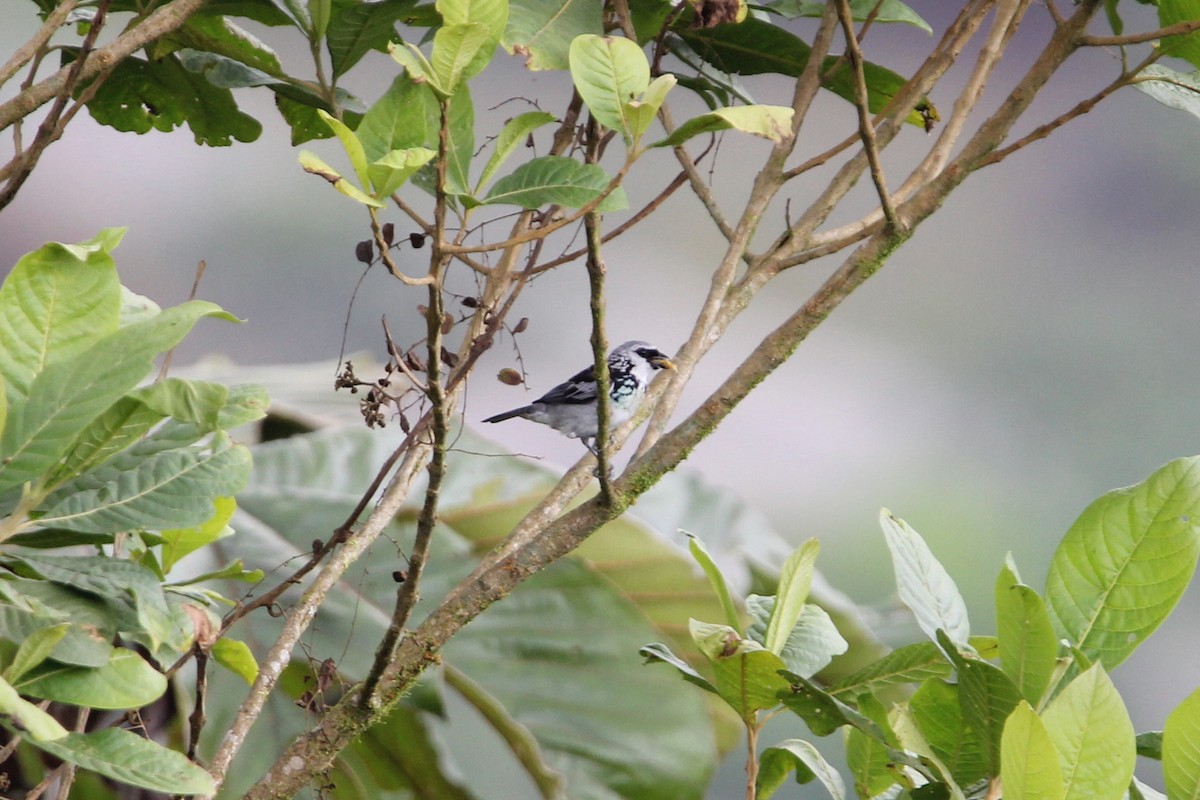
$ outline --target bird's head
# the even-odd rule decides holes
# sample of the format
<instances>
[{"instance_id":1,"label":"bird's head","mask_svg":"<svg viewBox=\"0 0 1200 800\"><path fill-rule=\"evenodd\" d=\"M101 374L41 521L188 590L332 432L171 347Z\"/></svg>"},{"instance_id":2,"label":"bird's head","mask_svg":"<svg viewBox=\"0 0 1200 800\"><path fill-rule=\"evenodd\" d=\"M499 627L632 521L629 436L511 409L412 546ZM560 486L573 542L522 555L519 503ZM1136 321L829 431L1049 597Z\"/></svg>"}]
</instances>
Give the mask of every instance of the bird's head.
<instances>
[{"instance_id":1,"label":"bird's head","mask_svg":"<svg viewBox=\"0 0 1200 800\"><path fill-rule=\"evenodd\" d=\"M643 341L629 341L616 348L610 356L610 366L615 362L626 360L639 372L644 372L647 378L654 371L660 369L676 370L676 366L664 353L648 343ZM649 369L644 368L648 365Z\"/></svg>"}]
</instances>

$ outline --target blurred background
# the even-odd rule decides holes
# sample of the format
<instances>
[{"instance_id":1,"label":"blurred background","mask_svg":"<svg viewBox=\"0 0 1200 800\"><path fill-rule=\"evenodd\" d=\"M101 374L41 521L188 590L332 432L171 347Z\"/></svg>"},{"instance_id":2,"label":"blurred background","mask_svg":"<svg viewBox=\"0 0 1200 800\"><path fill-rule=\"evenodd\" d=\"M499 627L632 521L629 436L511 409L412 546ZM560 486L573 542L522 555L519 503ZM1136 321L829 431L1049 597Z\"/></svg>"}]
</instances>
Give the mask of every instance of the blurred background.
<instances>
[{"instance_id":1,"label":"blurred background","mask_svg":"<svg viewBox=\"0 0 1200 800\"><path fill-rule=\"evenodd\" d=\"M1106 490L1140 481L1166 461L1200 451L1198 309L1200 305L1200 124L1127 88L1063 130L968 179L885 267L851 298L696 451L685 467L739 493L790 539L822 538L820 567L833 584L864 604L887 600L894 586L876 512L886 505L921 532L967 596L978 630L992 630L992 585L1005 553L1011 551L1027 582L1040 587L1056 541L1088 503ZM238 102L266 125L259 141L221 149L199 148L186 130L137 138L79 119L48 152L0 223L0 272L47 240L80 241L106 226L131 227L116 257L125 284L167 306L186 299L199 259L209 265L199 293L247 320L241 327L205 321L176 356L178 364L218 355L241 364L328 361L331 381L345 330L345 352L384 356L379 320L383 314L401 342L419 339L421 290L404 288L377 267L368 274L352 308L350 298L362 271L353 245L370 234L361 208L300 169L268 92L239 92ZM653 220L607 246L609 340L645 339L672 353L686 337L722 245L698 204L682 189ZM505 386L489 376L516 361L506 339L483 362L466 404L467 423L530 400L589 362L586 273L579 263L547 274L528 288L512 318L531 318L519 342L530 389ZM1167 713L1199 683L1200 594L1192 590L1175 616L1114 674L1138 730L1159 729ZM704 363L680 411L689 411L836 266L831 259L797 268L767 289ZM501 55L505 68L473 84L480 142L506 118L528 108L497 104L516 95L539 98L547 111L561 108L570 90L565 74L527 73L519 60ZM1065 111L1117 76L1118 54L1098 49L1076 57L1039 98L1017 135ZM711 171L715 196L735 214L764 151L759 143L728 135ZM581 454L580 445L518 419L480 431L516 451L566 466ZM917 28L877 25L866 42L867 57L905 74L933 43ZM1033 7L982 105L993 108L1050 32L1045 8ZM833 96L823 97L803 130L805 152L815 152L852 130L852 108ZM387 57L371 53L343 84L371 103L397 70ZM9 53L37 27L30 2L8 3L0 17L0 48ZM911 126L885 154L893 187L930 141ZM633 209L677 170L669 152L654 152L642 164L658 181L629 186ZM307 51L287 30L256 30L295 72L303 72ZM791 92L782 82L746 80L758 102L787 104ZM930 0L910 3L940 35L955 8ZM963 62L931 98L946 114L971 64ZM794 215L822 183L820 172L791 193ZM1156 27L1140 7L1122 7L1129 29ZM345 163L335 142L306 144L340 169ZM675 90L676 118L701 110L684 90ZM874 190L863 184L851 206L867 209ZM426 252L401 253L422 271ZM396 211L397 238L411 230ZM764 240L778 229L767 220Z\"/></svg>"}]
</instances>

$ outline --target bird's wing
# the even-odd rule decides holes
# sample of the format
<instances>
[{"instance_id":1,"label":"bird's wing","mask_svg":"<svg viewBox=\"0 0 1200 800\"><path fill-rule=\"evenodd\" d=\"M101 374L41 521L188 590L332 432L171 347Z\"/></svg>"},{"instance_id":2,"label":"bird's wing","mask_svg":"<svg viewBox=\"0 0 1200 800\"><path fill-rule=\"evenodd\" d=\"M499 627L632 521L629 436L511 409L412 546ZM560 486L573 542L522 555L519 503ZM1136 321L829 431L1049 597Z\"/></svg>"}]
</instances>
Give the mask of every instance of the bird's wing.
<instances>
[{"instance_id":1,"label":"bird's wing","mask_svg":"<svg viewBox=\"0 0 1200 800\"><path fill-rule=\"evenodd\" d=\"M579 372L566 381L554 387L534 402L552 404L584 404L594 402L597 396L596 384L593 367L588 367Z\"/></svg>"}]
</instances>

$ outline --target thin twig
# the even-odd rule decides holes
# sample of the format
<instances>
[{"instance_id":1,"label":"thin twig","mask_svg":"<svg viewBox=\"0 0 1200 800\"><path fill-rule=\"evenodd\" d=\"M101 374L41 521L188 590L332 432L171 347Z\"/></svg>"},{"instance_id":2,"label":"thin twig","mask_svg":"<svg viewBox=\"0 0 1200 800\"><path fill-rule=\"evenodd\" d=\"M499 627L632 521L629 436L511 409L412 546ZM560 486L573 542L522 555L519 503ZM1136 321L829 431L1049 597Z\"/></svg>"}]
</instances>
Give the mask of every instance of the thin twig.
<instances>
[{"instance_id":1,"label":"thin twig","mask_svg":"<svg viewBox=\"0 0 1200 800\"><path fill-rule=\"evenodd\" d=\"M80 0L64 0L53 9L37 32L24 44L18 48L4 65L0 69L0 86L2 86L38 53L42 50L58 29L62 27L66 19L78 4Z\"/></svg>"},{"instance_id":2,"label":"thin twig","mask_svg":"<svg viewBox=\"0 0 1200 800\"><path fill-rule=\"evenodd\" d=\"M601 497L609 504L613 499L610 483L610 437L609 424L611 416L610 394L611 376L608 369L607 354L608 347L605 329L605 284L606 266L602 256L600 214L594 211L584 217L587 245L587 268L589 280L589 304L591 320L591 341L596 394L597 434L594 440ZM599 124L590 116L586 130L586 161L594 163L599 159Z\"/></svg>"},{"instance_id":3,"label":"thin twig","mask_svg":"<svg viewBox=\"0 0 1200 800\"><path fill-rule=\"evenodd\" d=\"M855 104L859 123L859 132L870 169L870 173L878 194L882 211L890 226L897 230L902 227L892 199L888 191L868 104L868 92L864 70L864 58L855 33L852 15L848 0L837 0L837 8L846 41L846 50L854 75Z\"/></svg>"},{"instance_id":4,"label":"thin twig","mask_svg":"<svg viewBox=\"0 0 1200 800\"><path fill-rule=\"evenodd\" d=\"M1185 35L1200 30L1200 19L1190 19L1151 31L1117 36L1091 36L1085 35L1080 38L1080 45L1087 47L1117 47L1154 41L1171 37Z\"/></svg>"}]
</instances>

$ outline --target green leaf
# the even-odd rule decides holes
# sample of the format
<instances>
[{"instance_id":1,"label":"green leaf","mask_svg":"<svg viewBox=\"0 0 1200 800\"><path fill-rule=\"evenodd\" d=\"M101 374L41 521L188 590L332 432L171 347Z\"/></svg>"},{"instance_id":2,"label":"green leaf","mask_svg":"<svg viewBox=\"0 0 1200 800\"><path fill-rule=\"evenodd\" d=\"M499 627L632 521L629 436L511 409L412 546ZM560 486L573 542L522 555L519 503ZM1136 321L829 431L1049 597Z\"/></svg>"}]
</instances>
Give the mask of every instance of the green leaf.
<instances>
[{"instance_id":1,"label":"green leaf","mask_svg":"<svg viewBox=\"0 0 1200 800\"><path fill-rule=\"evenodd\" d=\"M939 678L932 678L925 681L909 700L909 708L914 723L930 749L949 771L955 782L962 786L968 786L985 777L988 771L978 734L964 719L958 687Z\"/></svg>"},{"instance_id":2,"label":"green leaf","mask_svg":"<svg viewBox=\"0 0 1200 800\"><path fill-rule=\"evenodd\" d=\"M650 147L675 147L698 135L732 129L758 136L777 142L790 132L793 114L792 108L777 106L748 105L717 109L688 120L681 125L667 138L654 143Z\"/></svg>"},{"instance_id":3,"label":"green leaf","mask_svg":"<svg viewBox=\"0 0 1200 800\"><path fill-rule=\"evenodd\" d=\"M1119 694L1101 665L1097 663L1079 675L1049 703L1042 714L1042 720L1061 760L1067 800L1083 800L1092 798L1121 797L1133 775L1136 756L1134 730Z\"/></svg>"},{"instance_id":4,"label":"green leaf","mask_svg":"<svg viewBox=\"0 0 1200 800\"><path fill-rule=\"evenodd\" d=\"M1161 749L1163 765L1163 775L1168 797L1172 800L1200 797L1200 689L1196 689L1168 715L1162 735Z\"/></svg>"},{"instance_id":5,"label":"green leaf","mask_svg":"<svg viewBox=\"0 0 1200 800\"><path fill-rule=\"evenodd\" d=\"M341 143L362 188L370 187L370 183L367 172L367 166L368 162L364 148L354 131L349 128L345 123L323 110L318 110L318 115L334 133Z\"/></svg>"},{"instance_id":6,"label":"green leaf","mask_svg":"<svg viewBox=\"0 0 1200 800\"><path fill-rule=\"evenodd\" d=\"M305 171L323 178L334 186L341 193L365 205L376 208L382 208L384 204L380 201L368 195L343 177L313 152L306 150L302 150L297 158Z\"/></svg>"},{"instance_id":7,"label":"green leaf","mask_svg":"<svg viewBox=\"0 0 1200 800\"><path fill-rule=\"evenodd\" d=\"M1144 483L1111 492L1094 501L1071 526L1054 554L1047 579L1045 595L1051 619L1059 636L1068 639L1092 660L1099 660L1109 671L1124 660L1166 618L1184 592L1194 572L1200 548L1197 526L1200 522L1200 458L1194 457L1170 462L1151 475Z\"/></svg>"},{"instance_id":8,"label":"green leaf","mask_svg":"<svg viewBox=\"0 0 1200 800\"><path fill-rule=\"evenodd\" d=\"M951 669L950 663L937 645L931 642L920 642L899 648L848 676L834 686L833 693L850 698L864 691L876 691L883 687L900 684L925 682L928 678L940 678L949 676Z\"/></svg>"},{"instance_id":9,"label":"green leaf","mask_svg":"<svg viewBox=\"0 0 1200 800\"><path fill-rule=\"evenodd\" d=\"M785 706L803 719L816 736L826 736L841 727L850 725L882 743L887 743L887 735L875 722L857 710L825 691L803 676L785 671L783 675L789 688L778 696Z\"/></svg>"},{"instance_id":10,"label":"green leaf","mask_svg":"<svg viewBox=\"0 0 1200 800\"><path fill-rule=\"evenodd\" d=\"M679 82L675 75L665 74L657 77L649 85L640 99L631 100L625 103L624 113L629 122L634 140L639 140L655 119L669 91Z\"/></svg>"},{"instance_id":11,"label":"green leaf","mask_svg":"<svg viewBox=\"0 0 1200 800\"><path fill-rule=\"evenodd\" d=\"M808 678L825 668L834 657L847 652L848 644L838 631L830 617L822 608L813 604L805 604L799 618L788 633L778 653L790 671ZM773 618L776 598L751 595L746 600L752 621L746 635L763 645L768 631L768 620Z\"/></svg>"},{"instance_id":12,"label":"green leaf","mask_svg":"<svg viewBox=\"0 0 1200 800\"><path fill-rule=\"evenodd\" d=\"M569 53L572 42L581 35L599 35L603 33L602 8L590 0L511 0L508 24L502 39L503 46L512 54L526 56L526 67L532 70L565 70L569 68Z\"/></svg>"},{"instance_id":13,"label":"green leaf","mask_svg":"<svg viewBox=\"0 0 1200 800\"><path fill-rule=\"evenodd\" d=\"M422 147L402 150L394 150L369 165L368 171L374 196L381 199L388 197L400 188L420 168L431 161L437 155L434 151Z\"/></svg>"},{"instance_id":14,"label":"green leaf","mask_svg":"<svg viewBox=\"0 0 1200 800\"><path fill-rule=\"evenodd\" d=\"M196 575L190 575L185 579L172 582L166 585L173 588L188 586L212 580L235 580L248 583L256 583L262 580L264 576L263 570L259 569L248 570L241 559L236 559L225 566L212 571ZM223 600L220 596L216 594L216 599ZM215 593L207 595L213 597Z\"/></svg>"},{"instance_id":15,"label":"green leaf","mask_svg":"<svg viewBox=\"0 0 1200 800\"><path fill-rule=\"evenodd\" d=\"M677 31L678 35L705 61L724 72L742 75L776 73L795 78L800 76L807 64L811 47L799 37L769 22L750 17L740 23L720 25L710 28ZM866 61L863 66L868 92L868 108L873 113L881 111L907 82L907 78L881 66ZM848 101L855 102L855 85L853 71L837 56L830 56L823 63L822 86ZM937 112L926 99L905 120L911 124L924 127L929 119L937 119Z\"/></svg>"},{"instance_id":16,"label":"green leaf","mask_svg":"<svg viewBox=\"0 0 1200 800\"><path fill-rule=\"evenodd\" d=\"M789 684L780 674L786 666L781 658L751 639L744 639L732 627L701 622L691 619L688 625L697 648L712 664L718 693L744 721L752 721L758 711L777 707L780 703L778 695L789 691Z\"/></svg>"},{"instance_id":17,"label":"green leaf","mask_svg":"<svg viewBox=\"0 0 1200 800\"><path fill-rule=\"evenodd\" d=\"M1061 800L1065 798L1063 776L1058 754L1044 724L1027 701L1022 700L1013 711L1005 724L1002 737L1001 772L1005 798L1013 800Z\"/></svg>"},{"instance_id":18,"label":"green leaf","mask_svg":"<svg viewBox=\"0 0 1200 800\"><path fill-rule=\"evenodd\" d=\"M332 12L332 0L307 0L307 8L314 38L321 39L325 37Z\"/></svg>"},{"instance_id":19,"label":"green leaf","mask_svg":"<svg viewBox=\"0 0 1200 800\"><path fill-rule=\"evenodd\" d=\"M767 800L784 782L789 774L794 772L797 784L806 784L817 778L835 800L841 800L846 797L845 785L838 771L826 761L819 751L809 742L799 739L787 739L763 751L760 758L759 771L756 790L756 800Z\"/></svg>"},{"instance_id":20,"label":"green leaf","mask_svg":"<svg viewBox=\"0 0 1200 800\"><path fill-rule=\"evenodd\" d=\"M401 43L391 42L389 46L389 53L393 59L403 67L413 82L427 85L439 99L444 99L450 95L439 83L437 71L416 45L407 42Z\"/></svg>"},{"instance_id":21,"label":"green leaf","mask_svg":"<svg viewBox=\"0 0 1200 800\"><path fill-rule=\"evenodd\" d=\"M215 510L211 517L195 526L166 529L161 531L163 542L161 546L161 566L164 573L168 573L177 562L187 555L219 539L232 534L229 523L236 508L236 502L232 496L218 496L213 498L212 504Z\"/></svg>"},{"instance_id":22,"label":"green leaf","mask_svg":"<svg viewBox=\"0 0 1200 800\"><path fill-rule=\"evenodd\" d=\"M213 516L215 498L231 496L244 487L249 475L251 460L249 450L243 445L227 445L209 452L198 448L181 448L155 453L130 463L128 467L99 485L87 486L90 480L85 480L77 489L69 484L60 491L64 496L45 510L39 524L69 530L115 533L139 529L175 529L200 525Z\"/></svg>"},{"instance_id":23,"label":"green leaf","mask_svg":"<svg viewBox=\"0 0 1200 800\"><path fill-rule=\"evenodd\" d=\"M921 629L931 640L938 641L937 632L942 629L956 645L968 643L970 633L966 606L953 580L934 556L918 533L902 520L893 516L887 509L881 509L880 522L893 562L900 600L912 610Z\"/></svg>"},{"instance_id":24,"label":"green leaf","mask_svg":"<svg viewBox=\"0 0 1200 800\"><path fill-rule=\"evenodd\" d=\"M240 677L249 685L253 685L258 675L258 664L251 650L244 642L226 637L216 641L211 648L211 653L216 662Z\"/></svg>"},{"instance_id":25,"label":"green leaf","mask_svg":"<svg viewBox=\"0 0 1200 800\"><path fill-rule=\"evenodd\" d=\"M94 239L78 244L50 243L20 258L0 287L0 372L9 398L14 404L27 396L34 378L50 364L77 355L91 346L96 339L117 331L121 306L121 289L111 252L119 243L126 229L105 229Z\"/></svg>"},{"instance_id":26,"label":"green leaf","mask_svg":"<svg viewBox=\"0 0 1200 800\"><path fill-rule=\"evenodd\" d=\"M13 735L26 735L36 745L42 742L67 736L67 730L52 716L36 705L20 697L17 691L4 679L0 677L0 717Z\"/></svg>"},{"instance_id":27,"label":"green leaf","mask_svg":"<svg viewBox=\"0 0 1200 800\"><path fill-rule=\"evenodd\" d=\"M331 59L334 77L340 77L360 61L363 56L372 50L386 52L387 45L395 36L395 23L409 13L416 6L416 0L381 0L377 2L349 3L335 8L329 24L325 42Z\"/></svg>"},{"instance_id":28,"label":"green leaf","mask_svg":"<svg viewBox=\"0 0 1200 800\"><path fill-rule=\"evenodd\" d=\"M507 0L437 0L436 9L442 17L445 26L468 24L479 24L493 37L498 40L505 29L510 11Z\"/></svg>"},{"instance_id":29,"label":"green leaf","mask_svg":"<svg viewBox=\"0 0 1200 800\"><path fill-rule=\"evenodd\" d=\"M1163 105L1188 112L1194 116L1200 117L1200 71L1184 73L1156 64L1151 64L1139 71L1133 86Z\"/></svg>"},{"instance_id":30,"label":"green leaf","mask_svg":"<svg viewBox=\"0 0 1200 800\"><path fill-rule=\"evenodd\" d=\"M964 720L977 735L988 777L998 775L1001 767L1000 759L1001 737L1005 721L1022 698L1015 684L1002 670L987 662L963 655L944 632L939 631L939 643L954 663L958 674L959 698Z\"/></svg>"},{"instance_id":31,"label":"green leaf","mask_svg":"<svg viewBox=\"0 0 1200 800\"><path fill-rule=\"evenodd\" d=\"M382 96L365 114L356 131L369 161L375 161L396 150L405 150L418 147L436 147L438 135L438 105L429 87L415 82L411 76L404 74L397 77Z\"/></svg>"},{"instance_id":32,"label":"green leaf","mask_svg":"<svg viewBox=\"0 0 1200 800\"><path fill-rule=\"evenodd\" d=\"M721 604L728 625L736 630L741 630L741 621L731 593L722 573L701 541L689 533L688 538L688 545L691 555L701 567Z\"/></svg>"},{"instance_id":33,"label":"green leaf","mask_svg":"<svg viewBox=\"0 0 1200 800\"><path fill-rule=\"evenodd\" d=\"M562 205L571 208L580 208L595 200L609 185L610 179L598 165L581 163L570 158L559 156L544 156L522 164L512 173L498 180L483 200L483 204L509 204L528 209L536 209L549 204ZM597 206L599 211L611 211L626 207L627 203L623 189L618 186Z\"/></svg>"},{"instance_id":34,"label":"green leaf","mask_svg":"<svg viewBox=\"0 0 1200 800\"><path fill-rule=\"evenodd\" d=\"M1162 731L1150 731L1139 734L1135 738L1137 753L1140 756L1156 760L1162 760Z\"/></svg>"},{"instance_id":35,"label":"green leaf","mask_svg":"<svg viewBox=\"0 0 1200 800\"><path fill-rule=\"evenodd\" d=\"M717 688L706 678L699 673L688 663L671 652L667 645L659 643L651 643L640 648L638 652L645 659L644 663L659 662L673 666L680 674L683 679L712 693L717 693Z\"/></svg>"},{"instance_id":36,"label":"green leaf","mask_svg":"<svg viewBox=\"0 0 1200 800\"><path fill-rule=\"evenodd\" d=\"M140 439L154 426L163 420L164 414L150 408L144 403L128 394L111 405L80 432L59 465L45 481L46 488L53 488L70 478L77 476L96 466L111 456L122 451Z\"/></svg>"},{"instance_id":37,"label":"green leaf","mask_svg":"<svg viewBox=\"0 0 1200 800\"><path fill-rule=\"evenodd\" d=\"M855 790L859 797L870 798L879 798L893 796L883 794L897 783L895 768L886 746L876 739L867 735L857 728L847 728L845 739L847 766L855 782Z\"/></svg>"},{"instance_id":38,"label":"green leaf","mask_svg":"<svg viewBox=\"0 0 1200 800\"><path fill-rule=\"evenodd\" d=\"M57 646L69 631L70 627L68 623L64 622L36 629L20 642L17 651L8 667L4 670L3 678L12 683L16 683L28 672L50 657Z\"/></svg>"},{"instance_id":39,"label":"green leaf","mask_svg":"<svg viewBox=\"0 0 1200 800\"><path fill-rule=\"evenodd\" d=\"M19 681L14 682L15 687L25 695L83 707L102 709L129 709L142 707L159 698L166 691L167 679L134 651L122 648L115 648L107 665L99 668L88 668L64 665L46 665Z\"/></svg>"},{"instance_id":40,"label":"green leaf","mask_svg":"<svg viewBox=\"0 0 1200 800\"><path fill-rule=\"evenodd\" d=\"M163 417L170 416L180 421L196 423L210 432L220 428L220 413L227 404L229 393L228 387L218 383L172 378L166 378L134 392L132 396Z\"/></svg>"},{"instance_id":41,"label":"green leaf","mask_svg":"<svg viewBox=\"0 0 1200 800\"><path fill-rule=\"evenodd\" d=\"M158 60L147 61L132 57L121 60L88 104L89 111L96 121L122 131L145 133L152 129L168 132L185 123L189 126L197 143L212 146L228 146L235 140L244 142L255 141L263 129L258 121L240 111L229 89L216 86L202 74L188 70L174 53Z\"/></svg>"},{"instance_id":42,"label":"green leaf","mask_svg":"<svg viewBox=\"0 0 1200 800\"><path fill-rule=\"evenodd\" d=\"M1165 27L1181 22L1200 18L1200 5L1194 0L1157 0L1160 27ZM1160 43L1163 53L1186 60L1195 67L1200 67L1200 34L1192 33L1185 35L1166 37Z\"/></svg>"},{"instance_id":43,"label":"green leaf","mask_svg":"<svg viewBox=\"0 0 1200 800\"><path fill-rule=\"evenodd\" d=\"M19 556L8 556L5 560L10 569L23 566L56 585L76 593L82 592L100 599L117 614L117 624L123 634L147 642L153 652L165 645L178 652L190 645L191 634L188 620L175 612L168 604L157 574L137 562L103 556L58 556L26 553ZM108 625L113 614L105 613L103 618Z\"/></svg>"},{"instance_id":44,"label":"green leaf","mask_svg":"<svg viewBox=\"0 0 1200 800\"><path fill-rule=\"evenodd\" d=\"M1020 688L1023 697L1034 705L1038 705L1050 682L1057 660L1058 640L1043 601L1036 591L1020 582L1009 554L998 578L995 591L1001 663L1004 670Z\"/></svg>"},{"instance_id":45,"label":"green leaf","mask_svg":"<svg viewBox=\"0 0 1200 800\"><path fill-rule=\"evenodd\" d=\"M213 304L201 301L190 301L153 317L122 328L100 339L85 350L47 367L33 380L26 403L9 409L8 423L0 440L0 451L7 455L0 465L0 492L39 478L67 452L81 433L114 402L135 386L151 368L155 354L174 347L201 317L217 316L230 320L236 319Z\"/></svg>"},{"instance_id":46,"label":"green leaf","mask_svg":"<svg viewBox=\"0 0 1200 800\"><path fill-rule=\"evenodd\" d=\"M493 55L497 41L481 23L466 23L453 25L443 25L435 34L430 62L437 78L437 84L444 96L454 96L461 84L473 77L485 68Z\"/></svg>"},{"instance_id":47,"label":"green leaf","mask_svg":"<svg viewBox=\"0 0 1200 800\"><path fill-rule=\"evenodd\" d=\"M864 21L869 16L877 23L902 23L911 25L932 34L932 28L920 15L911 8L898 0L850 0L851 17L856 21ZM825 9L825 3L817 0L775 0L766 4L766 9L789 18L800 17L821 17Z\"/></svg>"},{"instance_id":48,"label":"green leaf","mask_svg":"<svg viewBox=\"0 0 1200 800\"><path fill-rule=\"evenodd\" d=\"M5 602L0 602L0 637L13 642L20 642L43 628L64 623L68 625L66 633L53 649L52 656L58 662L80 666L96 667L106 665L111 655L112 647L100 631L82 621L70 619L70 614L48 607L37 599L18 597L18 601L25 601L25 605L36 606L38 611ZM14 583L23 585L28 583L42 585L44 581L9 581L10 588Z\"/></svg>"},{"instance_id":49,"label":"green leaf","mask_svg":"<svg viewBox=\"0 0 1200 800\"><path fill-rule=\"evenodd\" d=\"M446 192L455 195L465 195L469 192L470 182L469 176L471 161L475 152L474 123L474 108L469 86L464 85L449 99L448 120L449 135Z\"/></svg>"},{"instance_id":50,"label":"green leaf","mask_svg":"<svg viewBox=\"0 0 1200 800\"><path fill-rule=\"evenodd\" d=\"M535 130L556 120L555 115L541 111L532 111L523 113L508 121L498 134L493 152L486 165L475 188L475 194L481 193L496 172L518 147L525 143Z\"/></svg>"},{"instance_id":51,"label":"green leaf","mask_svg":"<svg viewBox=\"0 0 1200 800\"><path fill-rule=\"evenodd\" d=\"M211 12L211 3L200 13L192 14L181 28L168 36L173 46L220 55L232 62L243 64L250 68L278 77L284 74L278 58L274 51L251 33L232 22L229 16Z\"/></svg>"},{"instance_id":52,"label":"green leaf","mask_svg":"<svg viewBox=\"0 0 1200 800\"><path fill-rule=\"evenodd\" d=\"M649 64L641 48L631 40L617 37L606 37L587 34L578 37L571 43L569 57L572 79L577 90L594 117L601 125L622 135L627 145L635 140L635 127L628 117L628 103L641 97L648 87L650 80Z\"/></svg>"},{"instance_id":53,"label":"green leaf","mask_svg":"<svg viewBox=\"0 0 1200 800\"><path fill-rule=\"evenodd\" d=\"M820 542L813 538L805 542L785 560L778 583L773 605L762 644L777 655L781 653L805 606L811 586L816 559L820 550Z\"/></svg>"},{"instance_id":54,"label":"green leaf","mask_svg":"<svg viewBox=\"0 0 1200 800\"><path fill-rule=\"evenodd\" d=\"M87 734L71 733L52 741L35 742L36 746L55 757L72 762L83 768L124 783L164 793L189 795L212 794L215 790L211 777L206 771L181 754L124 729L108 728Z\"/></svg>"}]
</instances>

